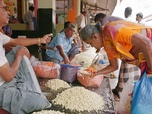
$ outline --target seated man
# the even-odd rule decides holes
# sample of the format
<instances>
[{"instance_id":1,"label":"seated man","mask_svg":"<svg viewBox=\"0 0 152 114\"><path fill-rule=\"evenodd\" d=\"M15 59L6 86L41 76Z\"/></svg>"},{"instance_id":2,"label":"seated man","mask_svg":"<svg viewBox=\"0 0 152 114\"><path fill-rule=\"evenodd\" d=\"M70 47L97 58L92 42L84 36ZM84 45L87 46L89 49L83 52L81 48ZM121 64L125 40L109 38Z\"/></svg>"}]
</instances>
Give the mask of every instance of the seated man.
<instances>
[{"instance_id":1,"label":"seated man","mask_svg":"<svg viewBox=\"0 0 152 114\"><path fill-rule=\"evenodd\" d=\"M34 70L31 68L31 64L30 64L28 59L29 55L28 50L23 46L27 46L36 44L40 45L40 43L44 43L44 44L50 41L51 34L46 35L42 38L19 38L13 39L6 35L1 32L0 33L0 107L5 110L13 114L26 114L30 113L34 111L41 110L50 106L49 102L40 90L38 83L36 81L36 77L34 80L35 74L31 72ZM0 15L3 15L1 19L0 20L0 30L4 26L8 24L9 18L9 12L3 0L0 0ZM10 53L8 53L5 57L5 52L2 46L6 44L11 45L22 45L19 47L14 48Z\"/></svg>"},{"instance_id":2,"label":"seated man","mask_svg":"<svg viewBox=\"0 0 152 114\"><path fill-rule=\"evenodd\" d=\"M52 48L48 50L46 50L46 60L48 61L52 61L52 62L61 64L63 61L65 64L70 63L70 62L74 57L75 55L79 53L78 48L78 46L72 43L73 41L73 36L75 32L75 27L72 23L68 21L69 22L65 22L64 26L64 30L52 39L53 40L49 43L48 47Z\"/></svg>"}]
</instances>

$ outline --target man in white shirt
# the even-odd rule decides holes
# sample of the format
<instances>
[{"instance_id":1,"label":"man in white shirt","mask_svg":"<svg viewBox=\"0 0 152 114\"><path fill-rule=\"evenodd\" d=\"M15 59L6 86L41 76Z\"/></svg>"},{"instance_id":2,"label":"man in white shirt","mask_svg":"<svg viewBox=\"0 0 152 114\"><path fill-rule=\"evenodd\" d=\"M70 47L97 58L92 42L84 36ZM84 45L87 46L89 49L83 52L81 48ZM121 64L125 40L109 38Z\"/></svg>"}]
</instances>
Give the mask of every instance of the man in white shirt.
<instances>
[{"instance_id":1,"label":"man in white shirt","mask_svg":"<svg viewBox=\"0 0 152 114\"><path fill-rule=\"evenodd\" d=\"M135 22L133 18L131 17L132 13L132 8L130 7L126 7L124 13L124 15L127 21L134 22Z\"/></svg>"},{"instance_id":2,"label":"man in white shirt","mask_svg":"<svg viewBox=\"0 0 152 114\"><path fill-rule=\"evenodd\" d=\"M140 12L136 14L136 20L139 24L147 26L151 26L147 24L149 23L146 23L143 19L143 14Z\"/></svg>"},{"instance_id":3,"label":"man in white shirt","mask_svg":"<svg viewBox=\"0 0 152 114\"><path fill-rule=\"evenodd\" d=\"M85 27L86 24L85 19L87 13L88 12L84 11L76 18L76 22L78 29L79 32L83 27Z\"/></svg>"},{"instance_id":4,"label":"man in white shirt","mask_svg":"<svg viewBox=\"0 0 152 114\"><path fill-rule=\"evenodd\" d=\"M52 34L48 34L44 36L41 38L19 38L13 39L6 35L1 32L0 33L0 106L3 110L4 109L13 114L26 114L36 110L40 110L50 106L50 103L42 93L38 91L33 83L32 78L33 75L31 75L27 65L24 64L26 64L25 57L29 61L27 57L29 57L30 56L28 50L23 46L27 46L36 44L40 45L42 43L46 44L44 43L50 42L50 40L52 36ZM0 0L0 16L1 14L0 23L0 28L2 31L2 27L8 24L9 20L9 16L10 14L6 5L3 0ZM5 56L5 52L3 48L4 44L11 45L19 45L21 46L15 48L9 53Z\"/></svg>"},{"instance_id":5,"label":"man in white shirt","mask_svg":"<svg viewBox=\"0 0 152 114\"><path fill-rule=\"evenodd\" d=\"M24 16L24 19L23 20L26 25L26 29L29 30L34 30L34 21L33 23L34 13L33 15L34 7L32 6L30 6L29 9L30 10L26 12Z\"/></svg>"}]
</instances>

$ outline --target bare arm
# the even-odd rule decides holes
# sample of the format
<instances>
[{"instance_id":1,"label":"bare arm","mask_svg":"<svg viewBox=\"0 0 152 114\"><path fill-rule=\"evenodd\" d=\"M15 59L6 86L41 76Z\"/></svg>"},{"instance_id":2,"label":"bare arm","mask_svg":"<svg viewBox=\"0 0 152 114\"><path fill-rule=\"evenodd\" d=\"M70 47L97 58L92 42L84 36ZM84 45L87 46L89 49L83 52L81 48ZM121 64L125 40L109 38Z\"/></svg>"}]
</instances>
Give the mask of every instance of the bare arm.
<instances>
[{"instance_id":1,"label":"bare arm","mask_svg":"<svg viewBox=\"0 0 152 114\"><path fill-rule=\"evenodd\" d=\"M118 60L116 59L111 59L113 60L109 60L109 62L110 64L106 67L98 71L97 71L96 75L105 74L111 73L112 72L118 69Z\"/></svg>"},{"instance_id":2,"label":"bare arm","mask_svg":"<svg viewBox=\"0 0 152 114\"><path fill-rule=\"evenodd\" d=\"M4 64L4 65L0 67L0 74L4 80L8 82L12 80L16 74L19 68L19 66L23 56L24 56L24 53L28 53L25 51L29 51L24 47L23 46L19 48L16 54L16 56L14 62L13 61L12 65L8 65L10 64L8 62Z\"/></svg>"},{"instance_id":3,"label":"bare arm","mask_svg":"<svg viewBox=\"0 0 152 114\"><path fill-rule=\"evenodd\" d=\"M56 49L58 49L60 54L62 57L65 64L68 63L70 63L70 61L66 54L65 53L61 45L60 45L56 47L58 48Z\"/></svg>"},{"instance_id":4,"label":"bare arm","mask_svg":"<svg viewBox=\"0 0 152 114\"><path fill-rule=\"evenodd\" d=\"M142 52L144 55L146 59L148 68L151 72L152 70L152 59L151 61L152 55L152 41L151 43L150 38L149 40L146 36L139 34L135 33L137 34L135 34L131 37L131 41L133 45L139 48L140 52Z\"/></svg>"},{"instance_id":5,"label":"bare arm","mask_svg":"<svg viewBox=\"0 0 152 114\"><path fill-rule=\"evenodd\" d=\"M39 39L41 40L38 40L38 38L20 38L12 39L6 44L9 45L19 45L28 46L41 43L47 44L45 43L50 42L52 35L53 34L48 34L46 35Z\"/></svg>"}]
</instances>

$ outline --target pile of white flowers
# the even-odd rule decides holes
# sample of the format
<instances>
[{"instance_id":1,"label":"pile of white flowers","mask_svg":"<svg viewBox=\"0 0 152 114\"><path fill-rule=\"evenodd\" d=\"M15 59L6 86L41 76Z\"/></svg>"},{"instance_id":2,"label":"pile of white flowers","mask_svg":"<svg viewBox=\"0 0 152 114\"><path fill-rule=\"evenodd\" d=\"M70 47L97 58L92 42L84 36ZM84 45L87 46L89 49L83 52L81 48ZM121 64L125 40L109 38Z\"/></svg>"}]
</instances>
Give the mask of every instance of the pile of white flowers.
<instances>
[{"instance_id":1,"label":"pile of white flowers","mask_svg":"<svg viewBox=\"0 0 152 114\"><path fill-rule=\"evenodd\" d=\"M40 111L31 113L34 114L66 114L59 111L47 110L44 110Z\"/></svg>"},{"instance_id":2,"label":"pile of white flowers","mask_svg":"<svg viewBox=\"0 0 152 114\"><path fill-rule=\"evenodd\" d=\"M52 101L53 104L59 106L63 106L61 107L71 111L79 111L77 112L89 111L87 112L95 111L97 112L103 110L104 106L104 102L103 97L94 92L91 91L86 89L83 87L82 87L77 86L73 87L63 91L62 93L58 94L56 98L53 100Z\"/></svg>"},{"instance_id":3,"label":"pile of white flowers","mask_svg":"<svg viewBox=\"0 0 152 114\"><path fill-rule=\"evenodd\" d=\"M50 79L52 80L48 80L46 84L44 85L49 88L53 91L56 91L61 89L65 89L71 87L68 83L60 79Z\"/></svg>"}]
</instances>

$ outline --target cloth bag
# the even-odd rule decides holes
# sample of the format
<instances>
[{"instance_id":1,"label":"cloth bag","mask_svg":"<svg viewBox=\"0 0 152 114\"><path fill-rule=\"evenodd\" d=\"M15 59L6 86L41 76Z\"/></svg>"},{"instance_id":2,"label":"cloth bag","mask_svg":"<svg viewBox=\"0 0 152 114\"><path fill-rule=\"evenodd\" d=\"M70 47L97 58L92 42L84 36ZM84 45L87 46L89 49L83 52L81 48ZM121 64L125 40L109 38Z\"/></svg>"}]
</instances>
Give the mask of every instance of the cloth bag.
<instances>
[{"instance_id":1,"label":"cloth bag","mask_svg":"<svg viewBox=\"0 0 152 114\"><path fill-rule=\"evenodd\" d=\"M61 68L60 75L61 79L67 82L71 83L75 81L77 76L77 73L80 67L81 66L74 66L70 64L61 64Z\"/></svg>"},{"instance_id":2,"label":"cloth bag","mask_svg":"<svg viewBox=\"0 0 152 114\"><path fill-rule=\"evenodd\" d=\"M131 109L131 114L152 114L152 76L148 77L146 73L147 72L145 72L140 80L141 81L135 82L135 84L133 93L133 97Z\"/></svg>"}]
</instances>

